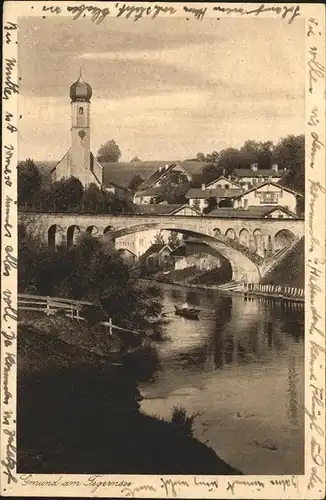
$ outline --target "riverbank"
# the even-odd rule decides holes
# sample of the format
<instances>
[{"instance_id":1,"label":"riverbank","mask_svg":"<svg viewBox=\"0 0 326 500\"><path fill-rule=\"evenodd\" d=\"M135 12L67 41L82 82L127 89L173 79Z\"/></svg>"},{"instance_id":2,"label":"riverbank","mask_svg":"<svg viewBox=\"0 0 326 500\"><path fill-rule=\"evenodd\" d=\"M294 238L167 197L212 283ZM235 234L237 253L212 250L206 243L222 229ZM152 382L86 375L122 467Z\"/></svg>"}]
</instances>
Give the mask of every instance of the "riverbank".
<instances>
[{"instance_id":1,"label":"riverbank","mask_svg":"<svg viewBox=\"0 0 326 500\"><path fill-rule=\"evenodd\" d=\"M218 457L212 449L194 438L190 438L184 427L153 416L146 415L140 411L141 396L138 387L138 380L145 376L136 369L143 363L132 355L132 362L127 362L125 357L120 358L121 363L115 363L110 352L93 352L86 346L97 337L93 331L86 339L84 329L80 334L80 347L72 343L73 326L68 322L66 326L69 333L57 333L64 330L66 324L60 323L56 332L51 335L52 321L46 327L46 316L35 325L19 324L18 339L18 385L17 394L18 416L17 422L18 448L18 471L32 473L90 473L161 474L234 474L238 472Z\"/></svg>"}]
</instances>

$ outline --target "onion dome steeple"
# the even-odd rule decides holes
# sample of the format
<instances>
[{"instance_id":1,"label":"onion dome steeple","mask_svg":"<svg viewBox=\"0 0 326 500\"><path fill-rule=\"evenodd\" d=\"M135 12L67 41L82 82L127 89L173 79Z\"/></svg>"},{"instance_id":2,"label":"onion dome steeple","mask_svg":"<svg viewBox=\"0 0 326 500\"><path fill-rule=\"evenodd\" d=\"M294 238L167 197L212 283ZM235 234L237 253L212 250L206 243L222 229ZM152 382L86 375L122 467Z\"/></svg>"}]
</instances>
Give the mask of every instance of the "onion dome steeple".
<instances>
[{"instance_id":1,"label":"onion dome steeple","mask_svg":"<svg viewBox=\"0 0 326 500\"><path fill-rule=\"evenodd\" d=\"M80 75L77 81L70 86L70 97L72 102L80 101L85 102L89 102L92 96L92 87L87 83L85 81L82 76L82 69L80 69Z\"/></svg>"}]
</instances>

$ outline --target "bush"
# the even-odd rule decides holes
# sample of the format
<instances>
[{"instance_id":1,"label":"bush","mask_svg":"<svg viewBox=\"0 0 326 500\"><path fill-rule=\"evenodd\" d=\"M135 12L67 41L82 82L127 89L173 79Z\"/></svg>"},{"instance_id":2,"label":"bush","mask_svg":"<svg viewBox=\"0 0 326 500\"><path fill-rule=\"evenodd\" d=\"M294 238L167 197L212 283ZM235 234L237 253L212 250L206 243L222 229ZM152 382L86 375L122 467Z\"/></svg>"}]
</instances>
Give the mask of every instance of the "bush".
<instances>
[{"instance_id":1,"label":"bush","mask_svg":"<svg viewBox=\"0 0 326 500\"><path fill-rule=\"evenodd\" d=\"M189 416L188 417L186 409L182 406L174 406L172 412L172 414L171 423L180 426L185 432L188 437L192 438L193 436L193 425L196 418L196 417L200 415L200 412L194 413Z\"/></svg>"}]
</instances>

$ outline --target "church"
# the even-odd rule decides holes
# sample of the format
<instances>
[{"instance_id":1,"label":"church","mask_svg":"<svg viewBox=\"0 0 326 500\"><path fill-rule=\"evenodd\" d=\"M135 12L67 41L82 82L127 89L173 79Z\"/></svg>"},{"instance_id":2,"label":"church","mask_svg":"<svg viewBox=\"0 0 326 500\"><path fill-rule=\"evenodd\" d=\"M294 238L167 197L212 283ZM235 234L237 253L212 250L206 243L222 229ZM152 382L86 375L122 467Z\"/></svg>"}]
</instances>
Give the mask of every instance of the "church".
<instances>
[{"instance_id":1,"label":"church","mask_svg":"<svg viewBox=\"0 0 326 500\"><path fill-rule=\"evenodd\" d=\"M190 176L201 173L203 167L206 163L184 161L180 162L170 161L148 161L114 162L103 161L99 162L90 150L91 136L91 126L90 122L91 100L93 93L92 87L84 80L81 69L79 77L70 87L71 123L71 146L59 162L35 162L41 172L46 183L58 181L72 177L78 178L84 187L92 184L123 197L130 197L129 186L131 181L135 175L139 175L148 182L153 177L161 175L163 169L165 176L171 169L175 170L180 167Z\"/></svg>"},{"instance_id":2,"label":"church","mask_svg":"<svg viewBox=\"0 0 326 500\"><path fill-rule=\"evenodd\" d=\"M80 75L77 81L70 86L71 114L71 146L64 156L55 166L51 172L52 182L58 181L64 178L68 178L72 176L78 178L85 187L94 182L99 187L102 187L103 171L103 167L95 158L90 149L90 135L91 131L90 124L90 109L92 93L92 88L83 78L81 70Z\"/></svg>"}]
</instances>

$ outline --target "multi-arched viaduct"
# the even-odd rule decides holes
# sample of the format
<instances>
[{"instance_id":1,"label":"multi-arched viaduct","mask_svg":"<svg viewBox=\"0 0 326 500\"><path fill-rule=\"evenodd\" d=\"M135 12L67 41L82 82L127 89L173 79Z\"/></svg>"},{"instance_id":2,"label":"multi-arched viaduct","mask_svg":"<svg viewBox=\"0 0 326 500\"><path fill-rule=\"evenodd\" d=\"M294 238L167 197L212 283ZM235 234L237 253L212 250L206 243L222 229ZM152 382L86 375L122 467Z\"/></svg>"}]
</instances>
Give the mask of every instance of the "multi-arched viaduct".
<instances>
[{"instance_id":1,"label":"multi-arched viaduct","mask_svg":"<svg viewBox=\"0 0 326 500\"><path fill-rule=\"evenodd\" d=\"M191 235L196 237L218 251L229 260L232 268L232 279L237 280L245 279L252 282L258 282L263 275L269 268L266 264L266 249L272 265L271 255L277 257L282 250L301 238L304 234L304 219L283 219L271 218L267 219L247 218L219 218L207 216L196 216L170 215L160 216L96 214L92 215L83 214L19 212L19 222L23 224L27 230L32 229L43 241L48 243L52 248L63 243L72 246L80 233L87 232L95 236L114 239L130 234L153 229L172 230Z\"/></svg>"}]
</instances>

